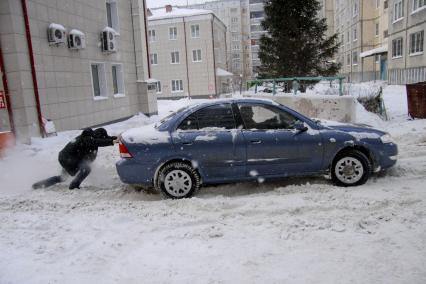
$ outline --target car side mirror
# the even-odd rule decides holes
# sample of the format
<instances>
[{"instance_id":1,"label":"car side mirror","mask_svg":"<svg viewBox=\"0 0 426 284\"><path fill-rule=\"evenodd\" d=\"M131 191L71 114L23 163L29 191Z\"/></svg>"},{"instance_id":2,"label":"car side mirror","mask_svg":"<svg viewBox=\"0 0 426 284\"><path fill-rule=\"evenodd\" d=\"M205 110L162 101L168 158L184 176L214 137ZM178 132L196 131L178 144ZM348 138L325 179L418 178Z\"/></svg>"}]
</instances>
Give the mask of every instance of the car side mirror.
<instances>
[{"instance_id":1,"label":"car side mirror","mask_svg":"<svg viewBox=\"0 0 426 284\"><path fill-rule=\"evenodd\" d=\"M308 130L308 128L305 124L304 122L300 121L296 121L294 124L294 129L297 130L298 133L304 132Z\"/></svg>"}]
</instances>

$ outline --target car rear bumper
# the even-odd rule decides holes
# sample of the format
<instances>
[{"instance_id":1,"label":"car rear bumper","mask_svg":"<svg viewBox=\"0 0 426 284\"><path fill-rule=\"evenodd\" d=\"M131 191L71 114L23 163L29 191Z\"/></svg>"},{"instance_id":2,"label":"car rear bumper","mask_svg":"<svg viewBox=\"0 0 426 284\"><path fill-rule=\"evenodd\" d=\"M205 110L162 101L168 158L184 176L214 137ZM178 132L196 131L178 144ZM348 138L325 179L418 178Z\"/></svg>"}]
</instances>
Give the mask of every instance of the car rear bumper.
<instances>
[{"instance_id":1,"label":"car rear bumper","mask_svg":"<svg viewBox=\"0 0 426 284\"><path fill-rule=\"evenodd\" d=\"M124 183L131 184L152 185L153 175L153 170L151 165L138 163L133 159L127 159L125 158L120 160L116 164L116 169L121 181Z\"/></svg>"}]
</instances>

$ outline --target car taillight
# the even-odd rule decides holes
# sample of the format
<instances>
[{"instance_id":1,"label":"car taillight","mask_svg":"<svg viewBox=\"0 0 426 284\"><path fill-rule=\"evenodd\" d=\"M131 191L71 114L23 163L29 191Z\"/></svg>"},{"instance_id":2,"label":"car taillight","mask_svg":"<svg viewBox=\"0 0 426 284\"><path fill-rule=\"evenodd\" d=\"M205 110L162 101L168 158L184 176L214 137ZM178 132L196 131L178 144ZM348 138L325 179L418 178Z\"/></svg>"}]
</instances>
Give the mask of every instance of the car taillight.
<instances>
[{"instance_id":1,"label":"car taillight","mask_svg":"<svg viewBox=\"0 0 426 284\"><path fill-rule=\"evenodd\" d=\"M132 158L132 156L125 145L120 141L119 144L119 148L120 156L123 158Z\"/></svg>"}]
</instances>

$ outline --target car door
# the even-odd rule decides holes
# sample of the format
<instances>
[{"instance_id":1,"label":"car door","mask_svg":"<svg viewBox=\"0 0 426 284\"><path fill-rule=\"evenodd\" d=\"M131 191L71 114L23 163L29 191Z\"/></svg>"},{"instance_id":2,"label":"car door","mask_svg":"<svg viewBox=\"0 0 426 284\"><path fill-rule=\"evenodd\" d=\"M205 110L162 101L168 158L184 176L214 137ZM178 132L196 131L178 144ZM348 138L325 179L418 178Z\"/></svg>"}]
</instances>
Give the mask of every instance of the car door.
<instances>
[{"instance_id":1,"label":"car door","mask_svg":"<svg viewBox=\"0 0 426 284\"><path fill-rule=\"evenodd\" d=\"M294 175L315 172L320 169L322 162L322 150L321 139L319 131L308 128L307 131L301 131L294 129L294 124L300 120L286 111L276 106L266 104L252 103L238 103L238 109L241 117L244 124L243 135L246 145L247 153L246 174L249 176L260 176L277 175L281 176Z\"/></svg>"},{"instance_id":2,"label":"car door","mask_svg":"<svg viewBox=\"0 0 426 284\"><path fill-rule=\"evenodd\" d=\"M242 131L236 128L236 124L233 110L230 103L223 103L215 105L207 106L189 115L181 122L172 136L176 151L182 155L189 157L202 173L206 182L217 181L222 182L234 180L238 180L245 177L245 141L242 135Z\"/></svg>"}]
</instances>

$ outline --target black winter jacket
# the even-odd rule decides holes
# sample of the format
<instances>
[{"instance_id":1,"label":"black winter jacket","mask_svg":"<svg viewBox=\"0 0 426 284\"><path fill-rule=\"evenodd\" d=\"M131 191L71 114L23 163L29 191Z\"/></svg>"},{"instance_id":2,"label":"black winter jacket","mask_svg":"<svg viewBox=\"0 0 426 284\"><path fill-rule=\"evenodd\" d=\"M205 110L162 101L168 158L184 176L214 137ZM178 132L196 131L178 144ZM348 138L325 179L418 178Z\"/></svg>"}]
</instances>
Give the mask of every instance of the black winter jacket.
<instances>
[{"instance_id":1,"label":"black winter jacket","mask_svg":"<svg viewBox=\"0 0 426 284\"><path fill-rule=\"evenodd\" d=\"M113 140L117 137L97 137L92 129L84 129L81 135L77 136L74 140L70 142L60 151L58 159L61 165L70 175L74 176L79 170L79 165L83 162L92 162L96 158L98 147L113 146Z\"/></svg>"}]
</instances>

